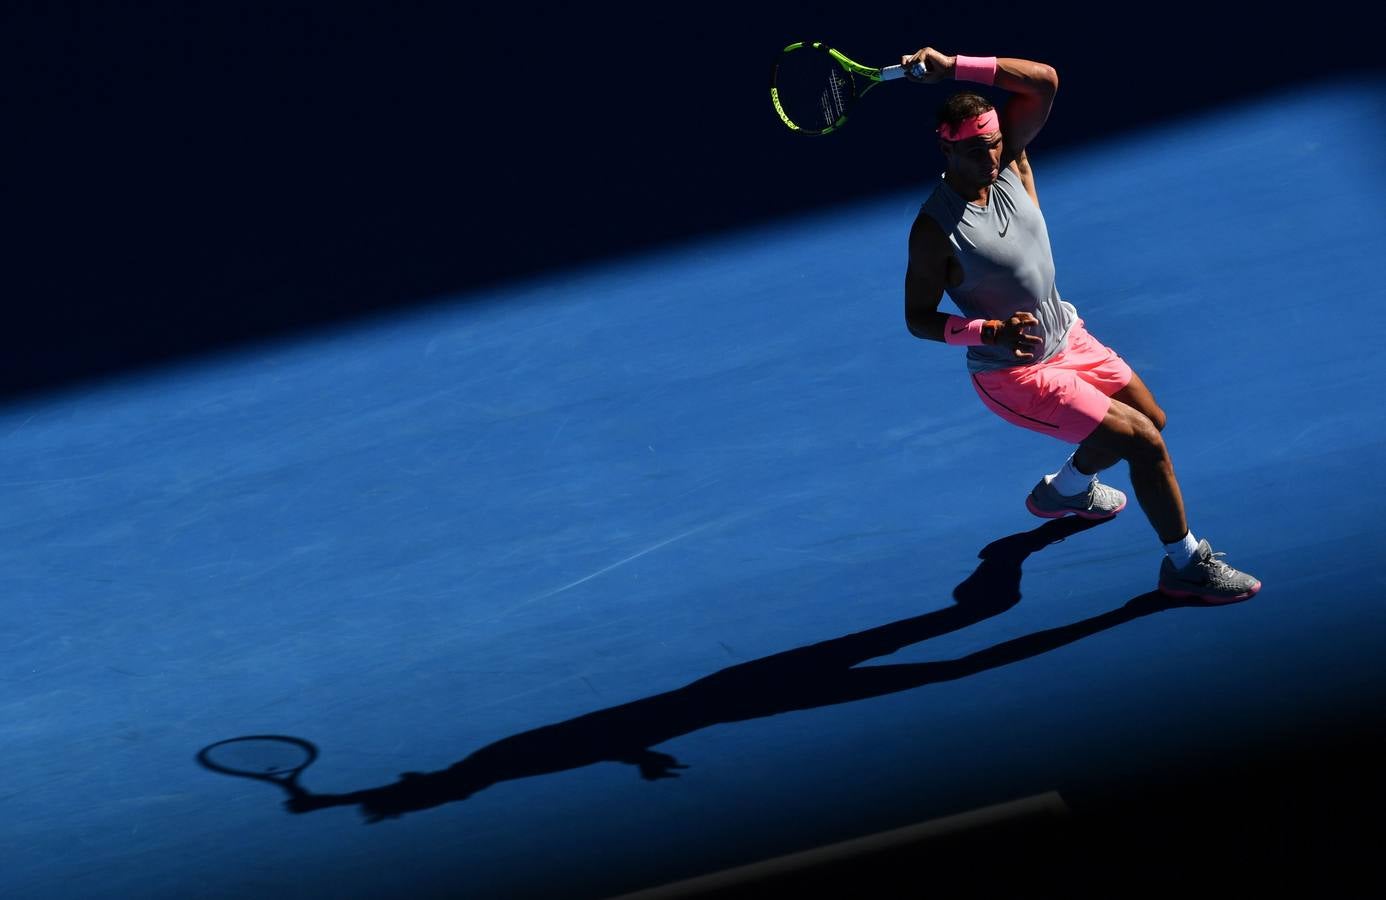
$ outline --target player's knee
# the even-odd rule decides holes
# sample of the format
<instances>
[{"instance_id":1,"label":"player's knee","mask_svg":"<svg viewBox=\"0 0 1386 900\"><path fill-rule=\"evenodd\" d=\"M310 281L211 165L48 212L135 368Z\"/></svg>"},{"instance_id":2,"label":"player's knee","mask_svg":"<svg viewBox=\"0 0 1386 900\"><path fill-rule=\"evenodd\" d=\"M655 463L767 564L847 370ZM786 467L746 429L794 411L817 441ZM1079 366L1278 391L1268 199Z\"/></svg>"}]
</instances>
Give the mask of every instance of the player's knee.
<instances>
[{"instance_id":1,"label":"player's knee","mask_svg":"<svg viewBox=\"0 0 1386 900\"><path fill-rule=\"evenodd\" d=\"M1132 426L1127 459L1133 462L1156 464L1167 461L1168 453L1159 428L1152 419L1144 415L1138 415Z\"/></svg>"},{"instance_id":2,"label":"player's knee","mask_svg":"<svg viewBox=\"0 0 1386 900\"><path fill-rule=\"evenodd\" d=\"M1162 432L1165 428L1167 420L1165 412L1160 407L1156 406L1148 413L1148 417L1157 431Z\"/></svg>"}]
</instances>

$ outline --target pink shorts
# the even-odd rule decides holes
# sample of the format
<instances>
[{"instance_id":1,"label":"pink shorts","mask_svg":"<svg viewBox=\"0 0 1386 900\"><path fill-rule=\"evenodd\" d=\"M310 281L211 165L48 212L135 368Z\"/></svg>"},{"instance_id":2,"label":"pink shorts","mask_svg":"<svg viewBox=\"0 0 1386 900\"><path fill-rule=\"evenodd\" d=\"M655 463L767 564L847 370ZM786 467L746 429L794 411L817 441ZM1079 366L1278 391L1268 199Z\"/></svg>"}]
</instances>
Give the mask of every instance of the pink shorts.
<instances>
[{"instance_id":1,"label":"pink shorts","mask_svg":"<svg viewBox=\"0 0 1386 900\"><path fill-rule=\"evenodd\" d=\"M1128 384L1133 372L1124 360L1089 334L1079 318L1072 325L1065 350L1044 363L974 373L973 385L985 406L1008 422L1074 444L1084 441L1105 418L1113 395Z\"/></svg>"}]
</instances>

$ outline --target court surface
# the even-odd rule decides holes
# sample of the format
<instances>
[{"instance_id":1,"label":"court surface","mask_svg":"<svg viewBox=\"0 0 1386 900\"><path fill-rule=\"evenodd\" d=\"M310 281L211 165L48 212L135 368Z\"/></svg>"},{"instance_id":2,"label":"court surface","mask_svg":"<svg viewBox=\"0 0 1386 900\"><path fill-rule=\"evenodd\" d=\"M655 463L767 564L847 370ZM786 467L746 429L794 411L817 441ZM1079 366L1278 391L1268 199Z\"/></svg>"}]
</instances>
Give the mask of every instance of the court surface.
<instances>
[{"instance_id":1,"label":"court surface","mask_svg":"<svg viewBox=\"0 0 1386 900\"><path fill-rule=\"evenodd\" d=\"M1143 377L1170 416L1166 432L1195 532L1266 584L1254 600L1221 608L1166 608L1152 601L1161 549L1137 506L1094 528L1042 522L1023 509L1027 490L1068 456L1064 445L1001 423L971 393L960 350L911 338L901 316L905 234L928 186L843 209L551 275L402 315L15 404L0 412L4 597L2 895L9 897L600 897L1036 794L1095 792L1202 759L1249 754L1379 708L1386 684L1381 461L1386 454L1377 317L1383 302L1383 85L1323 85L1033 161L1065 298ZM321 749L301 783L314 794L370 797L293 815L276 786L201 769L194 755L215 740L258 734L296 735Z\"/></svg>"}]
</instances>

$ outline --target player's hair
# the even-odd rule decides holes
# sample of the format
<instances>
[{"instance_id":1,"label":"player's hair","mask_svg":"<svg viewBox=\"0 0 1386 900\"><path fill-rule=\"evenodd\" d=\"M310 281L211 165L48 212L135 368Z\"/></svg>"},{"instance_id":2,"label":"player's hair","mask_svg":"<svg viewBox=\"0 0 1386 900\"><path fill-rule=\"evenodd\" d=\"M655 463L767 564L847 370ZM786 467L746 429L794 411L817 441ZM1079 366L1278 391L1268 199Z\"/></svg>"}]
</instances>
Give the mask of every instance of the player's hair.
<instances>
[{"instance_id":1,"label":"player's hair","mask_svg":"<svg viewBox=\"0 0 1386 900\"><path fill-rule=\"evenodd\" d=\"M973 118L994 108L992 103L980 95L972 92L964 91L950 96L939 109L937 115L937 124L941 126L946 125L951 129L955 129L965 120Z\"/></svg>"}]
</instances>

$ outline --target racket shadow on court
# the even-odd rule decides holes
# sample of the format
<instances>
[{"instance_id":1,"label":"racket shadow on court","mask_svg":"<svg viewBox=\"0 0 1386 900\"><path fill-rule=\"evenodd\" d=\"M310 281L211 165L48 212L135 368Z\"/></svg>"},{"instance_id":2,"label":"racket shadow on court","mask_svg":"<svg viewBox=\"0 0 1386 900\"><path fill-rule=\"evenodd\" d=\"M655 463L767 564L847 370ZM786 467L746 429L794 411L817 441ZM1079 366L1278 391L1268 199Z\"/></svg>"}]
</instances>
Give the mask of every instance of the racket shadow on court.
<instances>
[{"instance_id":1,"label":"racket shadow on court","mask_svg":"<svg viewBox=\"0 0 1386 900\"><path fill-rule=\"evenodd\" d=\"M1007 641L956 659L904 664L858 665L1001 614L1019 602L1022 563L1031 554L1101 523L1075 518L1054 520L1035 529L995 540L980 551L981 565L955 589L953 606L728 667L677 689L516 734L483 747L445 769L427 773L407 772L390 784L343 793L313 793L298 784L298 777L317 756L317 748L299 737L259 735L221 741L201 750L197 760L212 771L273 782L289 794L284 806L295 814L357 804L369 823L462 800L500 782L569 770L606 761L634 765L645 780L672 778L686 765L653 747L706 727L866 699L965 677L1033 657L1147 615L1180 606L1196 605L1149 592L1096 616Z\"/></svg>"}]
</instances>

